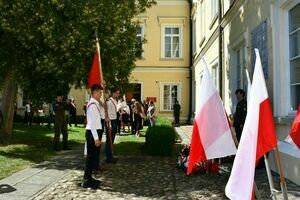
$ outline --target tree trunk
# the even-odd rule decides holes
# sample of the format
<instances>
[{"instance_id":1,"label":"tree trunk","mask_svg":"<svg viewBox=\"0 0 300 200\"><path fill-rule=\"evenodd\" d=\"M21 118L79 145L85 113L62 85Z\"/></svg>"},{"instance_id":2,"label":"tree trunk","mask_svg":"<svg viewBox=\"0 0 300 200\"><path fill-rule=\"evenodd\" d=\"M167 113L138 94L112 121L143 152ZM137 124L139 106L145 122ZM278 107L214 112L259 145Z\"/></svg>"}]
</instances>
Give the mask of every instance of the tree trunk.
<instances>
[{"instance_id":1,"label":"tree trunk","mask_svg":"<svg viewBox=\"0 0 300 200\"><path fill-rule=\"evenodd\" d=\"M13 126L14 108L16 97L17 90L17 86L16 82L14 78L14 66L7 71L5 77L3 90L2 97L2 107L3 121L3 125L0 131L0 143L5 144L9 142L11 138Z\"/></svg>"}]
</instances>

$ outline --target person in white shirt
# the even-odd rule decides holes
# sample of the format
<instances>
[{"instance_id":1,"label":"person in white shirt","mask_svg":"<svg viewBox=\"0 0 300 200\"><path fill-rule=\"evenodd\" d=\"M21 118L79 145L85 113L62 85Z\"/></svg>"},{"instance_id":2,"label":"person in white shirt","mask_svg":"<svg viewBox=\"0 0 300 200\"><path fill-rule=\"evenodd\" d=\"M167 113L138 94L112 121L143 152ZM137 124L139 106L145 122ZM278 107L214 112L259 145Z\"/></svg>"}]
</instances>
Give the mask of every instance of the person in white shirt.
<instances>
[{"instance_id":1,"label":"person in white shirt","mask_svg":"<svg viewBox=\"0 0 300 200\"><path fill-rule=\"evenodd\" d=\"M25 106L25 122L29 128L30 125L31 127L32 119L31 106L31 102L27 102Z\"/></svg>"},{"instance_id":2,"label":"person in white shirt","mask_svg":"<svg viewBox=\"0 0 300 200\"><path fill-rule=\"evenodd\" d=\"M93 179L92 174L92 170L99 166L95 166L95 160L98 160L100 155L101 142L103 130L101 122L101 117L100 104L99 104L102 93L103 88L99 85L93 85L91 89L91 97L87 105L87 117L86 134L87 156L85 165L84 176L84 180L82 184L82 188L90 188L95 189L99 187L100 181Z\"/></svg>"},{"instance_id":3,"label":"person in white shirt","mask_svg":"<svg viewBox=\"0 0 300 200\"><path fill-rule=\"evenodd\" d=\"M147 117L149 121L149 126L152 127L154 126L155 122L155 109L154 102L152 101L150 101L148 110L147 111Z\"/></svg>"},{"instance_id":4,"label":"person in white shirt","mask_svg":"<svg viewBox=\"0 0 300 200\"><path fill-rule=\"evenodd\" d=\"M107 102L108 118L105 120L110 123L110 127L107 127L106 125L106 142L105 146L106 156L106 162L109 163L114 163L118 160L115 158L113 158L112 150L112 146L114 142L116 133L117 133L117 115L118 109L117 98L118 98L120 94L120 90L116 88L114 88L111 90L112 94L110 98ZM110 133L109 130L109 129L111 129Z\"/></svg>"}]
</instances>

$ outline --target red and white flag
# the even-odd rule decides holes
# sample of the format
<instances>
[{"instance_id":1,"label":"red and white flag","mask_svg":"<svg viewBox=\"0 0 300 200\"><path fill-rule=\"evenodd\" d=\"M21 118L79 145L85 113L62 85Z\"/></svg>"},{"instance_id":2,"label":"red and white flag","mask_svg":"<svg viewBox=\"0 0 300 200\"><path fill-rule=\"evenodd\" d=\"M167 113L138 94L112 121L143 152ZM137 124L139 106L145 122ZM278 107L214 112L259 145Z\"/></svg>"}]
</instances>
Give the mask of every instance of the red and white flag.
<instances>
[{"instance_id":1,"label":"red and white flag","mask_svg":"<svg viewBox=\"0 0 300 200\"><path fill-rule=\"evenodd\" d=\"M231 134L230 129L225 112L222 102L213 80L209 73L207 66L205 65L202 82L200 90L199 109L195 117L192 136L191 143L187 174L190 174L197 163L201 161L233 155L236 153L236 148Z\"/></svg>"},{"instance_id":2,"label":"red and white flag","mask_svg":"<svg viewBox=\"0 0 300 200\"><path fill-rule=\"evenodd\" d=\"M102 84L103 80L102 78L102 74L100 58L100 51L99 44L97 41L96 45L96 49L94 55L93 63L90 70L88 80L88 88L90 88L95 84Z\"/></svg>"},{"instance_id":3,"label":"red and white flag","mask_svg":"<svg viewBox=\"0 0 300 200\"><path fill-rule=\"evenodd\" d=\"M293 123L292 128L290 132L290 136L295 144L296 144L299 149L300 147L300 104L299 104L297 113L295 119Z\"/></svg>"},{"instance_id":4,"label":"red and white flag","mask_svg":"<svg viewBox=\"0 0 300 200\"><path fill-rule=\"evenodd\" d=\"M228 197L233 200L249 200L252 198L253 190L255 167L257 162L262 156L275 147L276 147L277 143L271 107L268 95L265 81L260 58L259 51L255 48L256 58L255 67L250 94L249 107L242 134L240 142L233 166L230 177L225 189L225 192Z\"/></svg>"}]
</instances>

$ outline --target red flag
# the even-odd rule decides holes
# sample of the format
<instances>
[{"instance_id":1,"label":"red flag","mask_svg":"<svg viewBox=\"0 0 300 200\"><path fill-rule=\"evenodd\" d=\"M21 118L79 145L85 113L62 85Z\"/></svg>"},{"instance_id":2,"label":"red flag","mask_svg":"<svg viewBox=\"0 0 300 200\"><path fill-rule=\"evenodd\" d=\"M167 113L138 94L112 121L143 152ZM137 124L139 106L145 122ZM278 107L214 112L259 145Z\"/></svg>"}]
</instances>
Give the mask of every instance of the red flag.
<instances>
[{"instance_id":1,"label":"red flag","mask_svg":"<svg viewBox=\"0 0 300 200\"><path fill-rule=\"evenodd\" d=\"M94 57L92 66L89 73L88 82L88 88L90 88L95 84L102 84L102 78L100 62L100 56L97 50L96 50L94 54Z\"/></svg>"},{"instance_id":2,"label":"red flag","mask_svg":"<svg viewBox=\"0 0 300 200\"><path fill-rule=\"evenodd\" d=\"M300 105L299 103L297 114L293 123L292 128L290 134L290 136L295 144L300 148Z\"/></svg>"},{"instance_id":3,"label":"red flag","mask_svg":"<svg viewBox=\"0 0 300 200\"><path fill-rule=\"evenodd\" d=\"M190 154L188 164L188 168L187 173L190 174L197 163L201 161L233 155L236 153L236 147L232 138L228 120L227 120L224 108L221 99L212 79L210 75L207 67L204 68L202 83L200 93L201 93L199 101L199 110L196 115L193 128L193 132L191 141Z\"/></svg>"},{"instance_id":4,"label":"red flag","mask_svg":"<svg viewBox=\"0 0 300 200\"><path fill-rule=\"evenodd\" d=\"M243 199L248 200L252 199L255 168L257 162L260 158L262 156L275 147L277 144L272 112L263 72L259 53L257 49L255 49L256 59L252 85L250 93L250 98L248 104L248 111L243 130L237 153L235 158L230 177L226 186L225 190L226 196L233 200L238 200Z\"/></svg>"}]
</instances>

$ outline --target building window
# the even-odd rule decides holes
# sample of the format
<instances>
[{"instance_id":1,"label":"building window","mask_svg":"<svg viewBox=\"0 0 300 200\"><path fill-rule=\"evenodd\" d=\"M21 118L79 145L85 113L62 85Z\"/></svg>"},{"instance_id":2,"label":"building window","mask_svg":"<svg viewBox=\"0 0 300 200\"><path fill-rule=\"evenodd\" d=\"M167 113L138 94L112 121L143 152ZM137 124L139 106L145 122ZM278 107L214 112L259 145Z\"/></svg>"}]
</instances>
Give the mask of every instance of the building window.
<instances>
[{"instance_id":1,"label":"building window","mask_svg":"<svg viewBox=\"0 0 300 200\"><path fill-rule=\"evenodd\" d=\"M177 84L164 84L163 87L163 110L167 111L171 111L173 110L173 106L175 103L179 98L179 85Z\"/></svg>"},{"instance_id":2,"label":"building window","mask_svg":"<svg viewBox=\"0 0 300 200\"><path fill-rule=\"evenodd\" d=\"M201 24L200 33L200 42L202 42L203 38L204 40L205 34L205 6L204 2L206 1L202 1L200 4L200 24L201 22L200 26Z\"/></svg>"},{"instance_id":3,"label":"building window","mask_svg":"<svg viewBox=\"0 0 300 200\"><path fill-rule=\"evenodd\" d=\"M216 87L218 91L220 91L219 86L219 72L218 63L216 64L212 67L212 76Z\"/></svg>"},{"instance_id":4,"label":"building window","mask_svg":"<svg viewBox=\"0 0 300 200\"><path fill-rule=\"evenodd\" d=\"M243 89L245 90L246 88L245 83L246 85L245 64L245 51L244 46L243 46L236 50L236 89Z\"/></svg>"},{"instance_id":5,"label":"building window","mask_svg":"<svg viewBox=\"0 0 300 200\"><path fill-rule=\"evenodd\" d=\"M193 18L192 32L193 30L192 35L192 49L194 56L197 52L196 43L197 43L196 38L196 29L197 31L196 26L196 20L194 19Z\"/></svg>"},{"instance_id":6,"label":"building window","mask_svg":"<svg viewBox=\"0 0 300 200\"><path fill-rule=\"evenodd\" d=\"M300 3L299 3L289 11L289 30L290 52L290 96L291 102L290 108L292 111L297 110L297 106L300 102Z\"/></svg>"},{"instance_id":7,"label":"building window","mask_svg":"<svg viewBox=\"0 0 300 200\"><path fill-rule=\"evenodd\" d=\"M142 44L144 40L144 25L142 24L141 23L138 27L137 33L137 37ZM142 47L143 53L142 51L141 55L139 55L140 58L144 58L144 48L143 49L144 45L142 45Z\"/></svg>"},{"instance_id":8,"label":"building window","mask_svg":"<svg viewBox=\"0 0 300 200\"><path fill-rule=\"evenodd\" d=\"M173 26L175 27L164 27L164 58L180 58L181 56L181 27L177 26Z\"/></svg>"},{"instance_id":9,"label":"building window","mask_svg":"<svg viewBox=\"0 0 300 200\"><path fill-rule=\"evenodd\" d=\"M218 0L211 0L211 20L213 20L218 13Z\"/></svg>"}]
</instances>

